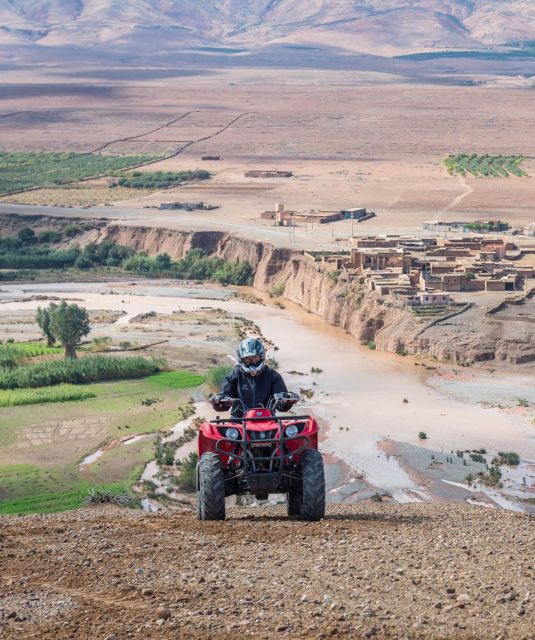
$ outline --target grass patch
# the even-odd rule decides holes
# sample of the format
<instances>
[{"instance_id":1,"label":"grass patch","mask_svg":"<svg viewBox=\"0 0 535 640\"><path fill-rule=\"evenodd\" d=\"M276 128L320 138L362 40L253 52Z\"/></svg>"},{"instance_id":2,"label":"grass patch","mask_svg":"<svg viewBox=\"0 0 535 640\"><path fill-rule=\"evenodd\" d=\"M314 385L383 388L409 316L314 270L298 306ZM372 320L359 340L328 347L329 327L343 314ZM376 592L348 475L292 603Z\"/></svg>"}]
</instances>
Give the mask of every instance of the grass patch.
<instances>
[{"instance_id":1,"label":"grass patch","mask_svg":"<svg viewBox=\"0 0 535 640\"><path fill-rule=\"evenodd\" d=\"M0 390L0 407L8 407L35 404L49 403L84 400L90 398L96 397L95 393L87 389L73 385L63 384L58 386L44 387L33 389Z\"/></svg>"},{"instance_id":2,"label":"grass patch","mask_svg":"<svg viewBox=\"0 0 535 640\"><path fill-rule=\"evenodd\" d=\"M20 191L32 188L59 185L78 180L105 175L123 169L146 163L159 157L149 154L126 156L105 155L93 153L22 152L14 152L0 151L0 193L8 193L12 191Z\"/></svg>"},{"instance_id":3,"label":"grass patch","mask_svg":"<svg viewBox=\"0 0 535 640\"><path fill-rule=\"evenodd\" d=\"M77 360L68 359L42 362L37 364L20 366L15 368L0 368L0 389L30 388L57 385L63 383L79 384L107 380L144 377L156 372L164 366L164 361L160 359L148 359L141 357L129 357L125 358L105 356L88 356Z\"/></svg>"},{"instance_id":4,"label":"grass patch","mask_svg":"<svg viewBox=\"0 0 535 640\"><path fill-rule=\"evenodd\" d=\"M147 378L145 388L148 390L155 391L171 389L180 389L198 386L205 381L205 376L194 372L181 370L163 372L153 375Z\"/></svg>"},{"instance_id":5,"label":"grass patch","mask_svg":"<svg viewBox=\"0 0 535 640\"><path fill-rule=\"evenodd\" d=\"M78 508L86 502L88 493L94 485L89 481L79 480L71 481L54 472L31 465L21 464L0 468L0 494L4 499L0 500L0 515L59 512ZM130 484L123 482L118 483L105 483L93 488L98 491L112 493L116 495L130 495Z\"/></svg>"}]
</instances>

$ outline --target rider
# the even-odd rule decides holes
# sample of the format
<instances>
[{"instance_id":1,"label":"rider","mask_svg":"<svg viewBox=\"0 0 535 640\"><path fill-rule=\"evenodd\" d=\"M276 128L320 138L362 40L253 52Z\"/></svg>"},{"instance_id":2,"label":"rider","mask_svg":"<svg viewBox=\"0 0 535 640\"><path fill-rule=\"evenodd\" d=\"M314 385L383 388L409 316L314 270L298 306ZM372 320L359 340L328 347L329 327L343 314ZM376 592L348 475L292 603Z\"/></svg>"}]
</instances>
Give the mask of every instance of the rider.
<instances>
[{"instance_id":1,"label":"rider","mask_svg":"<svg viewBox=\"0 0 535 640\"><path fill-rule=\"evenodd\" d=\"M277 393L287 393L287 387L281 375L276 371L267 366L264 346L260 340L253 338L248 338L241 341L236 351L238 362L234 369L226 376L218 396L214 396L213 403L217 411L217 403L224 396L240 399L242 407L236 402L232 408L231 414L236 417L242 416L244 411L261 405L266 407L272 396Z\"/></svg>"}]
</instances>

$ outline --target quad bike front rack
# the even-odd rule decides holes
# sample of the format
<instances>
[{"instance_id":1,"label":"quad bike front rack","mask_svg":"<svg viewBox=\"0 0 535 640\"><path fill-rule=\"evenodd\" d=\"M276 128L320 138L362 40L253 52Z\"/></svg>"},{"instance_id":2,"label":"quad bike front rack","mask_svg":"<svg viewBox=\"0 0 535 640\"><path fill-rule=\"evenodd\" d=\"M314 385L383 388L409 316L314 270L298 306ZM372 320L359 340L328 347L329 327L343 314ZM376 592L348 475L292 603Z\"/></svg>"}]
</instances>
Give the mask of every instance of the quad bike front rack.
<instances>
[{"instance_id":1,"label":"quad bike front rack","mask_svg":"<svg viewBox=\"0 0 535 640\"><path fill-rule=\"evenodd\" d=\"M294 436L283 436L283 430L291 425L304 426L311 416L300 416L282 417L270 416L268 420L278 423L279 436L274 438L267 438L256 440L247 440L245 424L252 422L266 422L266 416L258 417L219 419L209 420L210 424L218 425L239 424L243 427L242 438L233 439L222 437L215 442L215 452L243 463L243 467L236 469L237 473L234 477L244 474L250 476L247 472L250 464L253 474L257 472L256 464L262 462L269 462L271 471L275 460L279 460L279 471L274 473L278 477L285 475L292 477L289 473L284 474L283 470L286 459L291 460L294 456L298 455L308 448L311 440L306 436L299 433ZM279 449L279 456L252 456L253 443L257 445L277 444ZM286 442L302 441L299 447L290 451L286 448ZM225 450L221 448L223 444L229 445L236 445L233 451ZM241 453L236 452L241 445Z\"/></svg>"}]
</instances>

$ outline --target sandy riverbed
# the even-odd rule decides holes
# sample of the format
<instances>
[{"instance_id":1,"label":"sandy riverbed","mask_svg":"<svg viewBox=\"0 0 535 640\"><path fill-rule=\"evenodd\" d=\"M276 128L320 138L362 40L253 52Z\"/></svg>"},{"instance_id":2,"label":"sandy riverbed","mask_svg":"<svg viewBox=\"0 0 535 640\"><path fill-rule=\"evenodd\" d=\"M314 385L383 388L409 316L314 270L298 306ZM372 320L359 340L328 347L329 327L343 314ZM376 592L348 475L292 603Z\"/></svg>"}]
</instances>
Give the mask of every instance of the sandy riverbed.
<instances>
[{"instance_id":1,"label":"sandy riverbed","mask_svg":"<svg viewBox=\"0 0 535 640\"><path fill-rule=\"evenodd\" d=\"M210 287L194 291L161 282L154 285L145 281L137 283L14 285L3 286L0 295L3 310L29 310L44 303L36 300L20 301L22 288L28 298L32 295L76 296L86 308L125 311L119 323L151 310L166 315L178 310L192 311L209 305L252 320L279 349L274 353L280 364L280 370L292 390L311 389L315 393L299 410L313 412L331 425L323 443L323 450L341 459L353 470L356 478L363 476L370 485L389 493L400 502L437 499L424 476L411 473L411 460L391 455L377 444L386 440L414 445L421 456L439 452L484 448L491 454L498 451L518 451L527 465L535 463L535 427L522 415L505 413L457 399L444 388L440 389L427 385L422 369L409 359L369 350L341 331L295 305L287 304L285 309L250 303L228 295L229 289ZM467 488L461 491L451 484L452 499L466 499ZM514 389L515 379L502 377L501 383ZM428 440L422 442L416 435L421 431L427 432ZM312 374L311 367L321 368L322 373ZM529 476L527 490L534 480Z\"/></svg>"}]
</instances>

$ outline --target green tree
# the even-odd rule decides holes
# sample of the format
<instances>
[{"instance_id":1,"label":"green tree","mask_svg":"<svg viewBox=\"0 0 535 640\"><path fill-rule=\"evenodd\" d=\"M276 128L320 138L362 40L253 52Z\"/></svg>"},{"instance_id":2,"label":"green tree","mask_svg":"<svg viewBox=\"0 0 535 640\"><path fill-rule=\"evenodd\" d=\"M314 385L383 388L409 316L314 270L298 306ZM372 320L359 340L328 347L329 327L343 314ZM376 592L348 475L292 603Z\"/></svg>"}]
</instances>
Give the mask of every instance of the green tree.
<instances>
[{"instance_id":1,"label":"green tree","mask_svg":"<svg viewBox=\"0 0 535 640\"><path fill-rule=\"evenodd\" d=\"M73 304L69 305L64 301L54 307L50 312L50 330L55 339L60 342L64 349L66 358L76 359L76 346L82 338L90 333L90 326L88 313L86 309Z\"/></svg>"},{"instance_id":2,"label":"green tree","mask_svg":"<svg viewBox=\"0 0 535 640\"><path fill-rule=\"evenodd\" d=\"M38 325L47 341L47 346L50 347L54 345L55 343L54 335L52 334L50 326L50 315L52 311L57 305L52 303L46 308L38 307L36 314L36 322Z\"/></svg>"}]
</instances>

